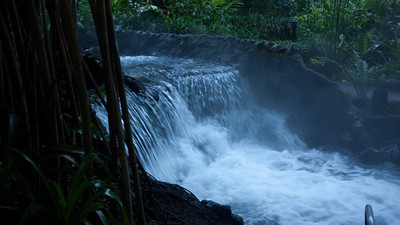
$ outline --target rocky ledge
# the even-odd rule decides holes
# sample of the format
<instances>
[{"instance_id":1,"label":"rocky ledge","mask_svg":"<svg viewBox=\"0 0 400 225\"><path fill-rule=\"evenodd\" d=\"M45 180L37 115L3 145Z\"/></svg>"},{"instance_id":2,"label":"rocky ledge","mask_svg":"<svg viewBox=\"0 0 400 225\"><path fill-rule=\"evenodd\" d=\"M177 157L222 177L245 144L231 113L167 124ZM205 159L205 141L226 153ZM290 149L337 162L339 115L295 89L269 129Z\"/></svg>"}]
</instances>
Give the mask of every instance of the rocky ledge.
<instances>
[{"instance_id":1,"label":"rocky ledge","mask_svg":"<svg viewBox=\"0 0 400 225\"><path fill-rule=\"evenodd\" d=\"M206 200L200 201L189 191L176 184L171 184L154 180L150 181L150 186L147 185L144 194L146 214L152 225L153 224L187 225L243 225L244 223L242 218L232 213L230 206L225 205L221 205L215 202Z\"/></svg>"}]
</instances>

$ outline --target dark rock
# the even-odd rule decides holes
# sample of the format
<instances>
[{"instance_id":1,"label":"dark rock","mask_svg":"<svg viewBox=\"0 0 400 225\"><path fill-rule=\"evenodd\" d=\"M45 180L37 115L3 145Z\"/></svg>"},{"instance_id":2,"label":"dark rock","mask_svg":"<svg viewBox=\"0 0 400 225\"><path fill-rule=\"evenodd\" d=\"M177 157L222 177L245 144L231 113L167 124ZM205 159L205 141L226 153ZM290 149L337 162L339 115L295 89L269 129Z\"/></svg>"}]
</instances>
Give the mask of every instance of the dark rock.
<instances>
[{"instance_id":1,"label":"dark rock","mask_svg":"<svg viewBox=\"0 0 400 225\"><path fill-rule=\"evenodd\" d=\"M162 210L161 214L164 214L164 218L166 218L169 224L182 224L205 225L244 225L243 221L239 216L232 214L230 207L221 205L211 201L204 201L200 202L194 195L187 190L177 185L152 180L152 192L146 194L151 194L152 198L157 202L158 206L157 208ZM153 209L156 207L146 206L146 209ZM146 215L151 215L155 212L146 212Z\"/></svg>"},{"instance_id":2,"label":"dark rock","mask_svg":"<svg viewBox=\"0 0 400 225\"><path fill-rule=\"evenodd\" d=\"M383 114L387 113L388 105L388 93L386 89L382 88L379 88L374 91L372 96L371 99L371 112L376 115Z\"/></svg>"},{"instance_id":3,"label":"dark rock","mask_svg":"<svg viewBox=\"0 0 400 225\"><path fill-rule=\"evenodd\" d=\"M85 51L87 51L91 53L93 52L93 49L98 49L98 45L97 36L96 32L94 28L84 28L78 30L78 40L80 44L80 47Z\"/></svg>"},{"instance_id":4,"label":"dark rock","mask_svg":"<svg viewBox=\"0 0 400 225\"><path fill-rule=\"evenodd\" d=\"M145 86L142 82L135 78L127 76L124 76L124 80L126 87L127 87L132 90L132 91L137 94L146 92L145 91Z\"/></svg>"},{"instance_id":5,"label":"dark rock","mask_svg":"<svg viewBox=\"0 0 400 225\"><path fill-rule=\"evenodd\" d=\"M400 115L365 115L357 119L355 125L349 131L349 140L342 145L353 152L356 157L361 163L377 165L389 162L400 168Z\"/></svg>"},{"instance_id":6,"label":"dark rock","mask_svg":"<svg viewBox=\"0 0 400 225\"><path fill-rule=\"evenodd\" d=\"M369 138L370 146L377 147L382 147L395 141L400 141L400 115L387 115L389 116L382 115L377 116L367 116L363 117L362 122L363 126L364 126L366 131Z\"/></svg>"},{"instance_id":7,"label":"dark rock","mask_svg":"<svg viewBox=\"0 0 400 225\"><path fill-rule=\"evenodd\" d=\"M88 54L84 54L86 55L83 55L83 59L87 67L90 72L90 76L92 76L93 80L94 80L94 85L89 76L89 74L86 74L85 78L87 87L90 89L93 89L95 84L97 86L101 86L104 82L104 71L101 64L100 59L94 56ZM86 69L84 73L87 73Z\"/></svg>"},{"instance_id":8,"label":"dark rock","mask_svg":"<svg viewBox=\"0 0 400 225\"><path fill-rule=\"evenodd\" d=\"M226 205L221 205L215 202L207 200L203 200L202 199L201 204L205 206L214 212L216 216L224 219L225 221L226 219L227 224L238 225L243 225L244 223L243 219L240 217L236 215L232 214L232 212L230 206Z\"/></svg>"},{"instance_id":9,"label":"dark rock","mask_svg":"<svg viewBox=\"0 0 400 225\"><path fill-rule=\"evenodd\" d=\"M368 99L364 98L355 98L352 100L352 104L359 110L362 111L366 111L368 108Z\"/></svg>"}]
</instances>

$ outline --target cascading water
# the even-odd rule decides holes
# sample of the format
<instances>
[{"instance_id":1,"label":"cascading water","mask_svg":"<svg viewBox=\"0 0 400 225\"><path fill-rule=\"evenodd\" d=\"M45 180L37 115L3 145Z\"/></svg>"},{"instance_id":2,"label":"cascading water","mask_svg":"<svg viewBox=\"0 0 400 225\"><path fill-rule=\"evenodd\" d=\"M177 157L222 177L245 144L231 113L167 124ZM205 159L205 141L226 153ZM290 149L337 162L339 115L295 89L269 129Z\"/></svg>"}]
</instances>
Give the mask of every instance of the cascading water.
<instances>
[{"instance_id":1,"label":"cascading water","mask_svg":"<svg viewBox=\"0 0 400 225\"><path fill-rule=\"evenodd\" d=\"M224 66L187 59L178 59L148 56L121 57L125 73L146 83L145 91L137 94L127 89L128 104L130 108L135 144L139 152L139 157L148 171L159 180L178 184L190 190L200 199L210 199L220 203L230 205L234 213L242 216L246 224L294 224L298 225L325 224L364 224L363 208L368 203L373 205L377 224L400 224L400 181L392 172L359 167L339 153L329 153L307 148L301 140L287 129L284 115L257 106L247 92L250 88L239 75L236 66ZM99 107L96 113L106 123L105 111Z\"/></svg>"}]
</instances>

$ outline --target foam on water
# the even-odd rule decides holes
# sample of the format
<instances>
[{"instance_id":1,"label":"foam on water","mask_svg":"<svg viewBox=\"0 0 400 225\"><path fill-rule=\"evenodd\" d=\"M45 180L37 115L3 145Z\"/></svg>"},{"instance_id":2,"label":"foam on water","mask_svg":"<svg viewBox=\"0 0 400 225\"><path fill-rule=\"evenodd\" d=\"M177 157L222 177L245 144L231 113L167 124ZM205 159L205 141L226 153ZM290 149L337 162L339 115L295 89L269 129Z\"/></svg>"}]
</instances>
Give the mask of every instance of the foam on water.
<instances>
[{"instance_id":1,"label":"foam on water","mask_svg":"<svg viewBox=\"0 0 400 225\"><path fill-rule=\"evenodd\" d=\"M377 224L399 224L398 213L400 209L398 196L400 196L399 183L395 178L384 177L378 171L366 170L353 165L345 158L338 154L326 153L316 150L294 150L276 151L257 145L246 143L240 143L229 147L210 164L203 164L203 167L194 170L180 183L201 198L213 199L218 202L231 205L235 212L243 217L247 224L268 224L264 221L271 219L280 224L363 224L363 207L369 202L374 208Z\"/></svg>"},{"instance_id":2,"label":"foam on water","mask_svg":"<svg viewBox=\"0 0 400 225\"><path fill-rule=\"evenodd\" d=\"M138 95L127 90L134 131L135 144L141 153L140 158L148 171L158 179L179 184L190 190L200 199L210 199L217 202L230 205L235 213L243 217L246 224L270 224L271 220L281 225L346 224L364 224L364 205L372 204L377 224L400 224L400 179L386 171L363 168L354 164L350 159L338 153L330 153L307 148L296 135L291 133L286 126L284 115L259 107L251 101L246 89L246 82L241 81L236 67L221 66L192 60L144 56L121 58L126 73L135 77L145 77L152 81L146 84L146 92ZM105 119L104 111L98 110L99 117Z\"/></svg>"}]
</instances>

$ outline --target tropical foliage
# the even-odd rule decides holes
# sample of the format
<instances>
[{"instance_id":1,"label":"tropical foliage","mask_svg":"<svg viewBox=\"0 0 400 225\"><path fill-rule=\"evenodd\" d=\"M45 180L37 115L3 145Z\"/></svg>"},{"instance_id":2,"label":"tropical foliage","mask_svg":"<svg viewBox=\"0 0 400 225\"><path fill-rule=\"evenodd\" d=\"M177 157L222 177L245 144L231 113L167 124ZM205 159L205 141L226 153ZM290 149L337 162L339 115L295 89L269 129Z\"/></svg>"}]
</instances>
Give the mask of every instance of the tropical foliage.
<instances>
[{"instance_id":1,"label":"tropical foliage","mask_svg":"<svg viewBox=\"0 0 400 225\"><path fill-rule=\"evenodd\" d=\"M290 45L297 45L302 49L303 57L308 65L335 80L346 80L354 84L359 82L368 85L375 83L383 84L382 79L392 81L400 81L399 41L400 37L400 2L396 0L323 0L274 0L270 1L254 0L241 1L237 0L209 0L205 1L195 0L114 0L112 4L117 27L124 29L138 29L156 32L189 33L203 33L234 36L275 42ZM295 18L298 22L297 35L297 43L292 43L290 21ZM368 79L363 78L365 73L360 70L362 64L368 68ZM80 8L84 9L85 5L81 0Z\"/></svg>"},{"instance_id":2,"label":"tropical foliage","mask_svg":"<svg viewBox=\"0 0 400 225\"><path fill-rule=\"evenodd\" d=\"M333 70L322 71L333 78L342 79L353 79L356 73L362 76L363 72L359 73L358 65L363 64L369 68L370 80L377 79L384 74L389 78L399 79L398 66L399 58L393 56L398 50L399 46L393 42L397 42L400 28L398 12L399 12L399 4L395 1L357 0L338 0L336 1L324 1L312 3L311 11L298 17L299 21L302 21L299 32L302 39L300 43L305 44L303 47L309 51L311 66L316 63L317 67L323 65L318 69L322 70L332 65L332 61L341 66L333 66ZM345 76L345 74L353 74L352 77ZM332 71L329 75L328 71Z\"/></svg>"},{"instance_id":3,"label":"tropical foliage","mask_svg":"<svg viewBox=\"0 0 400 225\"><path fill-rule=\"evenodd\" d=\"M110 85L106 85L107 109L110 116L108 138L103 134L89 103L87 82L96 87L92 74L82 57L78 43L75 5L69 0L40 1L36 0L5 0L0 3L0 162L0 210L3 224L101 224L118 223L132 224L136 220L145 225L144 211L139 178L138 164L132 142L129 125L122 129L122 116L125 124L129 124L122 74L116 44L110 5L108 0L90 0L90 11L85 11L85 16L93 16L100 43L105 80ZM129 152L129 160L125 150L125 137ZM132 202L136 202L136 210L132 207ZM99 99L104 97L98 92ZM132 200L132 188L135 194ZM132 180L134 188L130 187Z\"/></svg>"}]
</instances>

